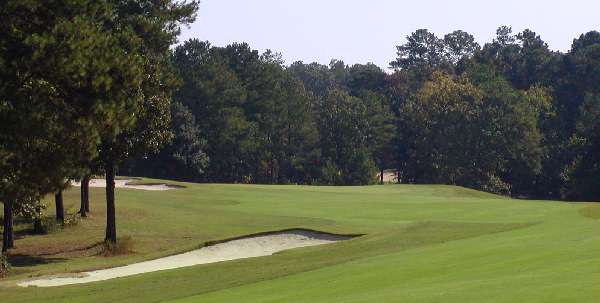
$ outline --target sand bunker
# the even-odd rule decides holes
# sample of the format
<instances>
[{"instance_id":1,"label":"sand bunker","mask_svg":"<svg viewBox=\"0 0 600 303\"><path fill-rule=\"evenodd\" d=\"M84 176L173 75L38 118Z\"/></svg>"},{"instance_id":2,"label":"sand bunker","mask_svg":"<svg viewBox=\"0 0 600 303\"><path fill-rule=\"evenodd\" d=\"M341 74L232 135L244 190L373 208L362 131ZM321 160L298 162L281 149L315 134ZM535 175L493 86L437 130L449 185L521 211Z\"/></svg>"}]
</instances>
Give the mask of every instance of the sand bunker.
<instances>
[{"instance_id":1,"label":"sand bunker","mask_svg":"<svg viewBox=\"0 0 600 303\"><path fill-rule=\"evenodd\" d=\"M94 282L151 272L186 267L196 265L247 258L271 255L277 252L295 248L319 245L350 239L351 237L297 229L241 238L208 246L189 252L153 260L142 262L120 267L73 274L69 276L51 277L21 282L17 285L24 287L30 286L47 287Z\"/></svg>"},{"instance_id":2,"label":"sand bunker","mask_svg":"<svg viewBox=\"0 0 600 303\"><path fill-rule=\"evenodd\" d=\"M144 190L156 191L160 191L176 189L181 187L165 184L155 184L133 185L128 184L137 180L127 179L125 180L115 180L115 188L126 188ZM106 187L106 179L91 179L89 185L91 187ZM71 184L74 186L78 187L80 186L80 182L73 181Z\"/></svg>"},{"instance_id":3,"label":"sand bunker","mask_svg":"<svg viewBox=\"0 0 600 303\"><path fill-rule=\"evenodd\" d=\"M396 171L392 170L385 170L383 176L384 177L383 180L385 183L397 183L398 181L398 176ZM378 173L377 176L377 180L380 180L381 174L382 173Z\"/></svg>"}]
</instances>

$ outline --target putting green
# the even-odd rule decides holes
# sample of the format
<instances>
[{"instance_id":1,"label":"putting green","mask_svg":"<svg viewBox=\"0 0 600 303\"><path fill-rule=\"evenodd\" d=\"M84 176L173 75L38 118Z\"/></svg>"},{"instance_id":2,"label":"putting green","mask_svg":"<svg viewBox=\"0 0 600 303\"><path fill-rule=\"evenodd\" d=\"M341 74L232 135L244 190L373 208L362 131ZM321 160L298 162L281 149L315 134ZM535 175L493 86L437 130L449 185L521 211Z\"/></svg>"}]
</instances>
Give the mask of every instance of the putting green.
<instances>
[{"instance_id":1,"label":"putting green","mask_svg":"<svg viewBox=\"0 0 600 303\"><path fill-rule=\"evenodd\" d=\"M98 256L93 244L102 238L104 219L103 190L92 189L92 216L75 225L45 236L27 236L18 240L12 257L13 273L1 282L2 302L349 302L596 302L600 294L600 218L595 204L514 200L453 186L399 185L356 187L328 187L195 184L176 183L188 188L161 192L121 189L117 190L118 232L132 237L134 253L113 257ZM87 284L50 288L16 288L15 282L34 276L106 268L155 258L193 249L208 241L286 228L304 228L344 234L367 234L362 237L327 245L294 249L269 256L182 268ZM78 194L75 190L66 192L65 200L71 212L76 211Z\"/></svg>"}]
</instances>

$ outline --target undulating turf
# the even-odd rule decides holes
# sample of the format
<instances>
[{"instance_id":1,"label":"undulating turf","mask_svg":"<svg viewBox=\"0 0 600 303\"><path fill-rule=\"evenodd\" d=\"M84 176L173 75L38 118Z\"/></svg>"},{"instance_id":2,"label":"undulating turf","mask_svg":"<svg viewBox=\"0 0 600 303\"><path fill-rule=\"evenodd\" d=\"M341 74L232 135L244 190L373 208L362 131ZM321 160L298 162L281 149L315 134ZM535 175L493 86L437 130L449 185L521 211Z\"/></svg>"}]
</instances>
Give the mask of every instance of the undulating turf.
<instances>
[{"instance_id":1,"label":"undulating turf","mask_svg":"<svg viewBox=\"0 0 600 303\"><path fill-rule=\"evenodd\" d=\"M596 204L514 200L462 188L449 186L395 185L360 187L330 187L190 184L170 182L187 188L161 192L121 189L117 190L118 230L120 236L129 236L134 240L133 253L114 257L99 256L97 244L103 237L104 220L103 189L92 189L91 216L63 229L41 236L27 235L27 225L19 225L19 237L10 259L14 267L11 275L0 282L0 302L329 302L597 302L600 295L600 209ZM14 283L28 277L109 267L158 257L196 248L208 241L285 228L306 228L336 233L366 235L348 241L287 251L271 256L195 266L82 285L48 288L17 288ZM78 208L78 192L74 189L65 193L67 208L73 214ZM139 182L163 182L145 178Z\"/></svg>"}]
</instances>

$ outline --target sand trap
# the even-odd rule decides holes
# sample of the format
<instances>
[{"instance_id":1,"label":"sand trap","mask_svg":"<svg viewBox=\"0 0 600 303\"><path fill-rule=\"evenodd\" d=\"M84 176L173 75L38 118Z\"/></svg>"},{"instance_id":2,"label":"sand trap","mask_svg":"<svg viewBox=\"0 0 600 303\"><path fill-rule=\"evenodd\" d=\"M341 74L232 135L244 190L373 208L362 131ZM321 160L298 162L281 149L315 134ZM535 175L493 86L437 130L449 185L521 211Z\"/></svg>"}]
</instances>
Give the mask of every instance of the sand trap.
<instances>
[{"instance_id":1,"label":"sand trap","mask_svg":"<svg viewBox=\"0 0 600 303\"><path fill-rule=\"evenodd\" d=\"M160 191L176 189L181 187L164 184L159 184L137 185L133 185L127 184L137 180L129 179L124 180L115 180L115 188L126 188L144 190L156 191ZM106 187L106 179L91 179L89 185L91 187ZM79 187L81 182L76 181L72 181L71 184L74 186Z\"/></svg>"},{"instance_id":2,"label":"sand trap","mask_svg":"<svg viewBox=\"0 0 600 303\"><path fill-rule=\"evenodd\" d=\"M384 173L383 178L384 176L383 181L386 183L397 183L398 181L398 176L396 171L392 170L385 170ZM381 174L382 173L378 173L377 176L377 180L380 180Z\"/></svg>"},{"instance_id":3,"label":"sand trap","mask_svg":"<svg viewBox=\"0 0 600 303\"><path fill-rule=\"evenodd\" d=\"M350 239L350 236L343 236L298 229L271 233L237 239L208 246L189 252L162 258L109 269L99 270L75 274L50 277L22 282L17 285L24 287L30 286L47 287L94 282L151 272L191 266L196 265L247 258L271 255L277 252L295 248L319 245Z\"/></svg>"}]
</instances>

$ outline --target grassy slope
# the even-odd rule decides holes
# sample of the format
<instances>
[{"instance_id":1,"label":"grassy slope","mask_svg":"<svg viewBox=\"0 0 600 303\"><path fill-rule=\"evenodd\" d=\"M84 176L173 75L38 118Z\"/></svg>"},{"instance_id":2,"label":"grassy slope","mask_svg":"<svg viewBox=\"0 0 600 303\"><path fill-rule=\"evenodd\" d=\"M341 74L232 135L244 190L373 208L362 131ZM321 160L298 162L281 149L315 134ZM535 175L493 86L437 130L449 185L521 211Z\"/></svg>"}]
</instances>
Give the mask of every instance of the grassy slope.
<instances>
[{"instance_id":1,"label":"grassy slope","mask_svg":"<svg viewBox=\"0 0 600 303\"><path fill-rule=\"evenodd\" d=\"M600 293L600 222L597 207L591 204L508 200L462 188L439 186L308 187L294 186L195 185L188 184L189 188L164 192L151 192L135 190L118 190L118 230L121 235L131 235L135 241L135 254L110 258L94 256L94 249L86 249L102 238L103 224L102 190L92 190L92 217L62 231L44 236L28 236L17 241L14 253L26 255L14 258L15 273L1 284L2 302L157 302L161 301L188 302L526 302L595 302ZM206 241L265 231L301 227L341 233L363 233L367 236L336 244L292 250L272 256L197 266L83 285L38 289L15 288L13 282L30 276L112 266L174 253L200 246ZM65 199L72 212L77 209L77 191L68 191Z\"/></svg>"}]
</instances>

